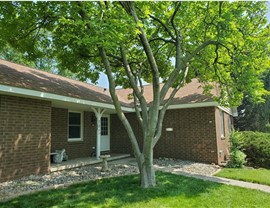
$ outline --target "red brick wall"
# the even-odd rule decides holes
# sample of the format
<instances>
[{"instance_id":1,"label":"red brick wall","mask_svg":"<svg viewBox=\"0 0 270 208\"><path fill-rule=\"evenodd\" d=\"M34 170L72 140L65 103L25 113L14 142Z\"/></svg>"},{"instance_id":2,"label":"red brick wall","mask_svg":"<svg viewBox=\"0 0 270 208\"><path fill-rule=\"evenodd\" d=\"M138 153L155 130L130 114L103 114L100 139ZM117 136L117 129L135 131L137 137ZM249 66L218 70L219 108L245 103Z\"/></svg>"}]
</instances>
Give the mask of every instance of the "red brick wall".
<instances>
[{"instance_id":1,"label":"red brick wall","mask_svg":"<svg viewBox=\"0 0 270 208\"><path fill-rule=\"evenodd\" d=\"M216 133L217 143L218 161L218 164L220 164L223 162L224 162L229 159L229 148L230 144L229 139L230 134L229 125L229 120L231 116L228 113L224 112L223 111L224 123L225 137L221 137L220 120L220 109L218 108L217 107L215 111L216 119L216 125L217 129Z\"/></svg>"},{"instance_id":2,"label":"red brick wall","mask_svg":"<svg viewBox=\"0 0 270 208\"><path fill-rule=\"evenodd\" d=\"M158 143L156 147L156 151L154 151L158 153L158 156L165 157L170 157L202 162L213 163L217 163L216 150L216 143L215 120L215 112L213 107L206 107L202 108L194 108L175 110L170 110L166 113L166 117L164 119L163 129L163 133L161 139ZM168 132L164 129L171 127L175 130L172 132Z\"/></svg>"},{"instance_id":3,"label":"red brick wall","mask_svg":"<svg viewBox=\"0 0 270 208\"><path fill-rule=\"evenodd\" d=\"M47 101L4 95L0 95L0 182L7 181L13 179L20 178L26 175L44 173L48 173L50 164L49 160L51 129L51 103Z\"/></svg>"},{"instance_id":4,"label":"red brick wall","mask_svg":"<svg viewBox=\"0 0 270 208\"><path fill-rule=\"evenodd\" d=\"M92 126L91 120L92 112L84 112L83 114L84 120L83 141L68 141L68 109L56 108L52 108L52 112L51 116L52 120L52 135L51 148L52 152L56 150L65 149L69 159L80 158L85 157L89 157L94 150L91 148L96 146L96 125Z\"/></svg>"},{"instance_id":5,"label":"red brick wall","mask_svg":"<svg viewBox=\"0 0 270 208\"><path fill-rule=\"evenodd\" d=\"M215 123L215 107L203 107L201 108L195 108L171 110L167 111L164 119L162 135L154 150L154 158L162 157L175 158L211 163L218 163L217 154L217 149ZM111 152L128 153L132 153L131 146L126 132L120 121L116 115L111 115ZM142 136L140 129L134 113L126 114L134 127L135 134L139 137L141 146ZM173 132L167 132L165 128L173 128Z\"/></svg>"},{"instance_id":6,"label":"red brick wall","mask_svg":"<svg viewBox=\"0 0 270 208\"><path fill-rule=\"evenodd\" d=\"M118 118L116 114L111 114L110 117L110 123L111 121L110 128L110 146L111 152L116 153L125 153L132 154L133 152L131 147L131 143L126 131L120 120ZM127 113L125 114L131 125L136 135L139 142L140 147L142 147L142 132L135 113Z\"/></svg>"}]
</instances>

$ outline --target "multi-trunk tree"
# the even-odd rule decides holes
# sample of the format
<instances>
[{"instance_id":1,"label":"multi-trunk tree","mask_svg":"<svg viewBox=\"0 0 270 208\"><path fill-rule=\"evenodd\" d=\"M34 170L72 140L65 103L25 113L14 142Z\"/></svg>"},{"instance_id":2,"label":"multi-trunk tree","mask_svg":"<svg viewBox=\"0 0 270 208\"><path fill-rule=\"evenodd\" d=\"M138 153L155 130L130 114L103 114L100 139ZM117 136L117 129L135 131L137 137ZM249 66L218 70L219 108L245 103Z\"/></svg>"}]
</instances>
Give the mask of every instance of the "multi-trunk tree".
<instances>
[{"instance_id":1,"label":"multi-trunk tree","mask_svg":"<svg viewBox=\"0 0 270 208\"><path fill-rule=\"evenodd\" d=\"M155 173L153 166L153 150L162 133L162 124L165 113L176 92L194 77L198 78L205 88L205 92L209 93L214 84L219 86L220 90L219 101L223 104L237 105L242 98L243 94L247 92L256 100L260 100L265 91L262 84L258 77L269 65L269 29L266 18L266 3L260 2L113 2L38 2L1 2L0 15L1 42L7 42L33 59L44 56L53 57L58 62L58 68L64 70L68 69L82 77L90 79L94 82L98 79L100 72L104 72L108 77L110 91L118 117L122 122L128 133L140 171L142 187L151 187L156 185ZM134 105L143 136L143 146L140 150L136 137L130 124L122 110L115 89L116 85L132 88ZM153 100L148 104L145 98L142 80L152 84Z\"/></svg>"}]
</instances>

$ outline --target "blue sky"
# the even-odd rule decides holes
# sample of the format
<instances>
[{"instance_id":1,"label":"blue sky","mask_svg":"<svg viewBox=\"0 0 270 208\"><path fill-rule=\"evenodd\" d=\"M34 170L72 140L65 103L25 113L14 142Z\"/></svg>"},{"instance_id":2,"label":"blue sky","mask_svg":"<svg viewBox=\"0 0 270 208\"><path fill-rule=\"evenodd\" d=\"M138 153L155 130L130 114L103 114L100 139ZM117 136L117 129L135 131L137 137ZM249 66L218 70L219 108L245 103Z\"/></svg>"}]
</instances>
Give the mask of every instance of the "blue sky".
<instances>
[{"instance_id":1,"label":"blue sky","mask_svg":"<svg viewBox=\"0 0 270 208\"><path fill-rule=\"evenodd\" d=\"M100 80L99 78L98 83L97 85L101 87L107 88L109 87L109 83L108 82L107 77L106 75L102 73L100 76ZM267 17L269 23L270 21L270 1L268 1L268 12Z\"/></svg>"},{"instance_id":2,"label":"blue sky","mask_svg":"<svg viewBox=\"0 0 270 208\"><path fill-rule=\"evenodd\" d=\"M268 22L270 22L270 1L268 1L268 15L267 13Z\"/></svg>"}]
</instances>

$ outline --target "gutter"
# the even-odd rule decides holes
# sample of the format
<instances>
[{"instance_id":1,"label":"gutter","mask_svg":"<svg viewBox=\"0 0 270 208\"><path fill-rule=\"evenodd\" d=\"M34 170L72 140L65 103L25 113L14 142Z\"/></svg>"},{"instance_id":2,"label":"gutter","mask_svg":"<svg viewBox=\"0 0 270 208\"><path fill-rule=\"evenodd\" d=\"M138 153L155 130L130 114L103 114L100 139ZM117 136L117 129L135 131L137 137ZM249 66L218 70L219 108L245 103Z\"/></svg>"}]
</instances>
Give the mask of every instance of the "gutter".
<instances>
[{"instance_id":1,"label":"gutter","mask_svg":"<svg viewBox=\"0 0 270 208\"><path fill-rule=\"evenodd\" d=\"M26 89L15 87L8 86L4 85L0 85L0 92L3 92L4 94L13 95L22 95L25 97L37 98L45 100L56 101L62 101L77 104L81 104L90 106L114 110L115 108L113 104L104 103L92 101L76 98L65 96L44 92L33 90ZM126 107L122 107L123 111L130 112L134 112L133 108Z\"/></svg>"},{"instance_id":2,"label":"gutter","mask_svg":"<svg viewBox=\"0 0 270 208\"><path fill-rule=\"evenodd\" d=\"M50 93L27 89L15 87L4 85L0 85L0 92L3 92L3 94L14 95L14 96L18 95L26 97L44 99L42 100L57 101L61 101L76 104L80 104L89 106L94 107L102 108L106 109L115 110L115 108L113 104L92 101L76 98ZM176 109L191 108L204 107L208 107L215 106L227 113L233 116L237 116L234 109L226 108L221 106L216 102L204 102L200 103L182 104L172 105L168 106L168 110ZM122 110L126 112L135 112L135 109L132 107L122 107ZM162 106L160 106L161 110ZM236 112L237 114L237 109Z\"/></svg>"}]
</instances>

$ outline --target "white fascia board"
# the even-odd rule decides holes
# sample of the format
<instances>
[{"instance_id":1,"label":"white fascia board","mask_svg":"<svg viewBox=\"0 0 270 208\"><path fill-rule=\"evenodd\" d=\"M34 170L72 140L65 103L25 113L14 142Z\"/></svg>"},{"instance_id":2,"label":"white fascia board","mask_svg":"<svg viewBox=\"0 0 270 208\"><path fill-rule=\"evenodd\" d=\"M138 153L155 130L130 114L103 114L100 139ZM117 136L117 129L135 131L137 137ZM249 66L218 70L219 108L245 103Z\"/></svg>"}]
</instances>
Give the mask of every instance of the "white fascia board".
<instances>
[{"instance_id":1,"label":"white fascia board","mask_svg":"<svg viewBox=\"0 0 270 208\"><path fill-rule=\"evenodd\" d=\"M232 112L231 108L227 108L222 106L219 106L218 102L204 102L200 103L197 103L185 104L171 105L167 108L170 109L178 109L189 108L206 107L216 106L217 107L221 110L227 113L232 116L233 116L233 112ZM162 108L161 106L160 109Z\"/></svg>"},{"instance_id":2,"label":"white fascia board","mask_svg":"<svg viewBox=\"0 0 270 208\"><path fill-rule=\"evenodd\" d=\"M169 105L167 109L167 110L180 109L192 108L207 107L211 107L218 106L218 103L216 102L203 102L201 103L197 103L183 104ZM161 110L163 107L164 106L160 106L159 109ZM141 111L141 108L138 109ZM135 112L135 108L134 111L131 112ZM149 110L149 108L146 109Z\"/></svg>"},{"instance_id":3,"label":"white fascia board","mask_svg":"<svg viewBox=\"0 0 270 208\"><path fill-rule=\"evenodd\" d=\"M103 103L92 101L81 99L65 96L49 93L33 90L15 87L4 85L0 85L0 92L2 92L5 94L18 96L21 95L28 97L43 99L53 101L61 101L78 104L87 105L93 107L103 108L110 109L115 109L114 105L112 104ZM180 104L175 105L171 105L167 108L170 109L180 109L187 108L206 107L215 106L231 115L232 115L232 112L230 108L226 108L221 106L219 106L217 102L202 102L202 103ZM122 110L126 112L135 112L135 109L132 107L122 107ZM162 106L160 106L161 110Z\"/></svg>"},{"instance_id":4,"label":"white fascia board","mask_svg":"<svg viewBox=\"0 0 270 208\"><path fill-rule=\"evenodd\" d=\"M224 107L222 106L218 106L219 109L225 112L234 117L236 116L234 115L231 108Z\"/></svg>"},{"instance_id":5,"label":"white fascia board","mask_svg":"<svg viewBox=\"0 0 270 208\"><path fill-rule=\"evenodd\" d=\"M198 103L182 104L172 105L168 106L168 109L177 109L190 108L205 107L218 106L218 103L216 102L201 102L203 103ZM162 107L163 106L159 107L162 108Z\"/></svg>"},{"instance_id":6,"label":"white fascia board","mask_svg":"<svg viewBox=\"0 0 270 208\"><path fill-rule=\"evenodd\" d=\"M114 105L112 104L103 103L92 101L75 98L66 96L59 95L51 93L49 93L33 90L26 89L15 87L3 85L0 85L0 92L2 92L9 95L18 95L16 96L22 95L28 97L37 98L41 99L40 98L47 100L54 101L62 101L72 103L81 104L90 106L94 107L110 109L115 109ZM134 112L133 108L123 107L122 106L122 110L125 111L130 112Z\"/></svg>"},{"instance_id":7,"label":"white fascia board","mask_svg":"<svg viewBox=\"0 0 270 208\"><path fill-rule=\"evenodd\" d=\"M169 105L167 109L169 110L180 109L192 108L207 107L213 107L218 106L218 103L216 102L203 102L201 103L197 103L183 104ZM159 109L162 109L163 106L160 106ZM129 111L131 112L135 112L135 108L133 111ZM141 111L141 108L138 109ZM147 111L149 109L148 107Z\"/></svg>"}]
</instances>

